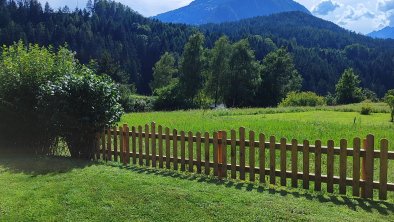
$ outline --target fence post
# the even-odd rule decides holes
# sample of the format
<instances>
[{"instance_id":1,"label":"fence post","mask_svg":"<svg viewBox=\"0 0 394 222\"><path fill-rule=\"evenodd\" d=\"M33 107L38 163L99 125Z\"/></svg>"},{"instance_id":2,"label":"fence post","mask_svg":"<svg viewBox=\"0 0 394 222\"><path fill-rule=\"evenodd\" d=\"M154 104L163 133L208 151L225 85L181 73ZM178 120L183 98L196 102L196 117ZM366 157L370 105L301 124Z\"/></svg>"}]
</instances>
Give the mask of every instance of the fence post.
<instances>
[{"instance_id":1,"label":"fence post","mask_svg":"<svg viewBox=\"0 0 394 222\"><path fill-rule=\"evenodd\" d=\"M125 135L123 140L124 144L124 164L126 164L126 165L130 163L130 157L129 140L129 128L127 124L124 124L123 127L123 132Z\"/></svg>"},{"instance_id":2,"label":"fence post","mask_svg":"<svg viewBox=\"0 0 394 222\"><path fill-rule=\"evenodd\" d=\"M365 175L365 179L364 198L373 198L373 184L374 156L374 136L372 135L368 135L367 138L366 143L365 172L364 170Z\"/></svg>"},{"instance_id":3,"label":"fence post","mask_svg":"<svg viewBox=\"0 0 394 222\"><path fill-rule=\"evenodd\" d=\"M387 184L388 158L388 142L386 139L382 139L384 140L381 140L380 149L380 175L379 180L380 184L379 189L379 199L382 200L386 200L387 198Z\"/></svg>"}]
</instances>

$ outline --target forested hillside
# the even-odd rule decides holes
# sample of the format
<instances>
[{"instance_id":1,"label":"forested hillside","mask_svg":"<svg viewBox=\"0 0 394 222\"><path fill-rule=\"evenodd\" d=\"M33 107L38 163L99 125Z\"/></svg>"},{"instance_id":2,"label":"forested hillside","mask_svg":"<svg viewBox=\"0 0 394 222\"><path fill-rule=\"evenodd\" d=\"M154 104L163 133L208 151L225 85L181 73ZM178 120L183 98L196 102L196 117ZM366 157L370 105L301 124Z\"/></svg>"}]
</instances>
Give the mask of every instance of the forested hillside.
<instances>
[{"instance_id":1,"label":"forested hillside","mask_svg":"<svg viewBox=\"0 0 394 222\"><path fill-rule=\"evenodd\" d=\"M66 44L77 53L77 58L83 63L89 63L90 59L95 59L96 63L91 65L98 67L100 73L106 73L119 82L126 83L135 83L140 93L149 93L150 90L148 84L151 80L153 65L165 51L181 52L192 28L182 25L174 25L162 23L151 19L145 18L122 4L108 1L96 1L85 9L72 11L66 7L59 11L55 11L47 4L43 7L36 0L16 1L0 0L0 45L9 45L21 39L25 42L36 43L43 45L51 45L55 47Z\"/></svg>"},{"instance_id":2,"label":"forested hillside","mask_svg":"<svg viewBox=\"0 0 394 222\"><path fill-rule=\"evenodd\" d=\"M234 42L247 37L251 46L255 51L257 59L261 61L268 53L283 46L293 55L295 66L303 78L302 88L322 94L334 91L335 85L343 71L348 68L353 68L360 76L362 86L373 90L381 96L389 89L394 87L394 40L377 40L345 30L334 24L300 12L283 13L265 17L258 17L237 22L227 23L197 27L183 25L162 23L155 19L145 18L124 5L110 1L97 0L90 4L85 9L72 11L67 8L55 11L48 5L42 7L36 0L16 1L0 0L0 44L9 45L21 39L26 42L57 46L67 44L69 48L75 51L78 59L82 62L94 68L100 73L106 73L118 82L135 84L140 94L150 94L151 90L149 84L152 79L152 67L166 51L175 53L176 65L190 35L198 30L202 31L205 35L205 45L211 49L215 41L224 34L228 36Z\"/></svg>"},{"instance_id":3,"label":"forested hillside","mask_svg":"<svg viewBox=\"0 0 394 222\"><path fill-rule=\"evenodd\" d=\"M351 67L359 74L362 81L362 85L376 92L382 96L388 88L394 88L394 41L373 39L344 29L332 23L301 12L288 12L265 17L257 17L236 22L217 24L211 24L200 27L208 35L206 39L215 39L222 35L227 35L233 40L258 35L271 38L278 47L283 46L287 48L294 56L296 67L302 75L304 79L303 88L309 90L324 94L328 91L333 92L335 85L344 69ZM261 51L258 45L252 43L258 56Z\"/></svg>"}]
</instances>

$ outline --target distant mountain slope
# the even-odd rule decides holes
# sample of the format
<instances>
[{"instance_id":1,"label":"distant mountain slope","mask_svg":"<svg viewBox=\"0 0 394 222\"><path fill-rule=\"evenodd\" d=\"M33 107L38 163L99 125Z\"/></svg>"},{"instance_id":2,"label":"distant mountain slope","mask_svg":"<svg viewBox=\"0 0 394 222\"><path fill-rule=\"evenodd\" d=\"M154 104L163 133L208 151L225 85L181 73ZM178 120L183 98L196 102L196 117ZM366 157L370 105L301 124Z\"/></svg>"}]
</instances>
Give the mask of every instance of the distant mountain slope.
<instances>
[{"instance_id":1,"label":"distant mountain slope","mask_svg":"<svg viewBox=\"0 0 394 222\"><path fill-rule=\"evenodd\" d=\"M296 67L300 72L304 78L303 89L312 91L324 94L328 91L335 92L335 85L344 69L351 67L359 74L363 86L375 91L381 96L389 89L394 88L394 59L394 40L375 39L346 30L331 22L300 12L285 12L273 15L251 18L235 22L230 22L219 24L210 24L199 26L200 30L204 31L207 40L217 39L222 35L227 35L231 40L236 41L242 38L252 37L251 45L256 52L257 57L262 59L261 53L264 49L264 42L253 36L261 36L260 39L269 38L279 47L285 47L293 54ZM207 44L213 44L211 41Z\"/></svg>"},{"instance_id":2,"label":"distant mountain slope","mask_svg":"<svg viewBox=\"0 0 394 222\"><path fill-rule=\"evenodd\" d=\"M381 30L372 32L367 35L374 38L388 39L391 38L389 39L394 39L394 27L386 27Z\"/></svg>"},{"instance_id":3,"label":"distant mountain slope","mask_svg":"<svg viewBox=\"0 0 394 222\"><path fill-rule=\"evenodd\" d=\"M181 23L197 25L211 23L218 23L232 21L259 16L289 11L299 11L307 13L310 13L304 6L292 0L195 0L189 5L172 11L157 15L156 18L164 22Z\"/></svg>"}]
</instances>

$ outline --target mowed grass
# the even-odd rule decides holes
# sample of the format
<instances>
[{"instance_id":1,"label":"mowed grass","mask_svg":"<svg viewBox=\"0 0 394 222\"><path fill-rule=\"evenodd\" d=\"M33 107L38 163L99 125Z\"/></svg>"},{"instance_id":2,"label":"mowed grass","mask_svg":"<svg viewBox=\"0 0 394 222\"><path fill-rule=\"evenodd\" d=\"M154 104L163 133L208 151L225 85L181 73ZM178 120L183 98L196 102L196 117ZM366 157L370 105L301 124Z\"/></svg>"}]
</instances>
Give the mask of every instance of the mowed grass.
<instances>
[{"instance_id":1,"label":"mowed grass","mask_svg":"<svg viewBox=\"0 0 394 222\"><path fill-rule=\"evenodd\" d=\"M394 221L394 202L380 202L327 195L295 189L279 188L272 189L268 187L234 181L219 181L211 178L160 170L133 167L125 168L115 164L111 165L72 160L65 158L52 158L10 157L0 156L0 221Z\"/></svg>"},{"instance_id":2,"label":"mowed grass","mask_svg":"<svg viewBox=\"0 0 394 222\"><path fill-rule=\"evenodd\" d=\"M149 124L153 122L164 127L169 127L171 130L175 128L179 131L204 132L214 133L215 131L224 130L228 132L233 129L237 130L241 127L245 127L247 131L252 130L258 133L263 133L267 136L275 135L278 140L283 137L289 140L293 139L297 139L301 144L303 140L309 140L312 144L316 140L322 140L322 144L327 144L327 140L334 140L337 147L341 139L347 139L350 145L355 137L365 138L369 134L375 135L377 145L379 140L385 138L394 144L394 124L390 122L390 114L386 113L373 113L370 115L362 115L358 112L355 112L359 106L353 105L348 106L319 108L288 108L266 109L248 109L200 110L182 111L168 112L134 113L124 115L119 124L127 123L130 126L135 126ZM377 104L373 108L385 110L385 106L381 104ZM394 150L394 148L390 143L390 150Z\"/></svg>"}]
</instances>

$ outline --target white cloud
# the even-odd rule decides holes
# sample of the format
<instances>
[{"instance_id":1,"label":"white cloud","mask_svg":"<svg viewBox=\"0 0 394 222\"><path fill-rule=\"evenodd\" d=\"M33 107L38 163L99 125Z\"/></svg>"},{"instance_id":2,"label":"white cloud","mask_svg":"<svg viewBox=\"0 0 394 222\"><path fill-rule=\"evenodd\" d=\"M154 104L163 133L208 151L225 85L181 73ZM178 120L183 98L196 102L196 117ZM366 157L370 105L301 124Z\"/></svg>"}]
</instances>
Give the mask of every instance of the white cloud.
<instances>
[{"instance_id":1,"label":"white cloud","mask_svg":"<svg viewBox=\"0 0 394 222\"><path fill-rule=\"evenodd\" d=\"M378 10L385 12L392 10L394 10L394 0L379 0L377 6Z\"/></svg>"},{"instance_id":2,"label":"white cloud","mask_svg":"<svg viewBox=\"0 0 394 222\"><path fill-rule=\"evenodd\" d=\"M320 2L318 5L313 8L312 12L316 14L323 15L327 15L331 12L335 11L336 9L340 7L341 6L337 3L330 0L327 0Z\"/></svg>"}]
</instances>

